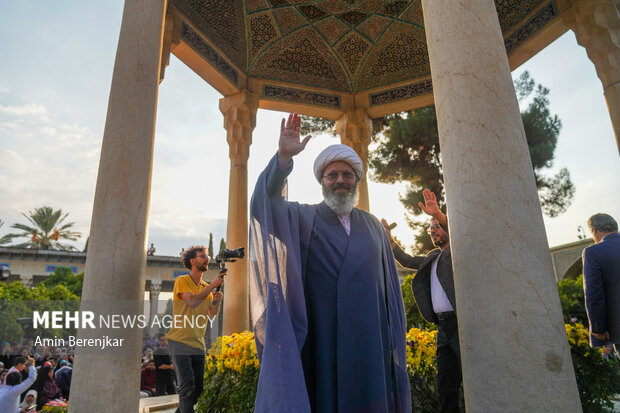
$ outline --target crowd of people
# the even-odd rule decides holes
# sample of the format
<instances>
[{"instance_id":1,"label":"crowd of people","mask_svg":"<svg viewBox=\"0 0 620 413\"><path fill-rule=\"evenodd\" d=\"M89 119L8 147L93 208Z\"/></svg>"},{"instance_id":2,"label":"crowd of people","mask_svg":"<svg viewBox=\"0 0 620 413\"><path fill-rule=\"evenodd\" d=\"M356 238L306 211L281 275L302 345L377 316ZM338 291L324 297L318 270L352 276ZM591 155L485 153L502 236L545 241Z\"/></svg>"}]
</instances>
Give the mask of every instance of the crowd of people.
<instances>
[{"instance_id":1,"label":"crowd of people","mask_svg":"<svg viewBox=\"0 0 620 413\"><path fill-rule=\"evenodd\" d=\"M0 349L0 413L16 413L38 412L49 402L57 399L67 402L69 398L73 364L73 347L35 346L32 338L18 343L2 342ZM168 344L164 333L153 337L147 336L143 341L143 351L140 390L140 397L158 396L177 393L174 367L168 352Z\"/></svg>"},{"instance_id":2,"label":"crowd of people","mask_svg":"<svg viewBox=\"0 0 620 413\"><path fill-rule=\"evenodd\" d=\"M141 372L140 393L141 398L146 397L168 395L177 393L176 386L176 379L173 364L168 349L167 337L163 334L158 334L154 338L146 337L143 341L143 352Z\"/></svg>"},{"instance_id":3,"label":"crowd of people","mask_svg":"<svg viewBox=\"0 0 620 413\"><path fill-rule=\"evenodd\" d=\"M49 402L57 399L67 401L70 395L70 389L73 361L73 348L53 346L35 346L32 338L23 342L17 343L2 342L0 349L0 413L14 413L18 411L22 413L39 411Z\"/></svg>"}]
</instances>

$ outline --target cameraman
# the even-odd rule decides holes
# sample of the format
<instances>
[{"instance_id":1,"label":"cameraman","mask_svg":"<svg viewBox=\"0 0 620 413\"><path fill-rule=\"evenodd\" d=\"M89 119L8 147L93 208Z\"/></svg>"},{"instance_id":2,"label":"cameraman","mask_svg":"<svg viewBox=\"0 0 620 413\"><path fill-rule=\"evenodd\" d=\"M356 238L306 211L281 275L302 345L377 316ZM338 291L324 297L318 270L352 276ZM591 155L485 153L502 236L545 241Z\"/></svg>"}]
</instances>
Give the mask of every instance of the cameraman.
<instances>
[{"instance_id":1,"label":"cameraman","mask_svg":"<svg viewBox=\"0 0 620 413\"><path fill-rule=\"evenodd\" d=\"M207 269L210 258L207 254L205 246L193 246L184 250L182 257L183 264L191 270L189 274L180 276L175 280L173 296L173 324L167 335L169 348L176 373L179 390L179 402L178 411L182 413L194 412L194 405L197 401L203 389L203 383L205 359L205 344L204 339L207 323L218 314L223 293L214 290L219 286L223 285L225 272L220 273L209 285L202 280L202 275Z\"/></svg>"}]
</instances>

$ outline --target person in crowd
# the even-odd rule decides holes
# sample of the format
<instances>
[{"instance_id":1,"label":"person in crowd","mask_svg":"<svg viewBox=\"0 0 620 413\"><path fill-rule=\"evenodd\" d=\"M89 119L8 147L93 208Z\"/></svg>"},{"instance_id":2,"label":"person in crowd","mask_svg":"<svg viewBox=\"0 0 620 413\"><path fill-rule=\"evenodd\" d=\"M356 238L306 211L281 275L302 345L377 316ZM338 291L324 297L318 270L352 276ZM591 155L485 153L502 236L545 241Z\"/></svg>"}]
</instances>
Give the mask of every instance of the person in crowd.
<instances>
[{"instance_id":1,"label":"person in crowd","mask_svg":"<svg viewBox=\"0 0 620 413\"><path fill-rule=\"evenodd\" d=\"M0 387L5 385L5 380L7 373L8 375L9 370L4 368L0 370Z\"/></svg>"},{"instance_id":2,"label":"person in crowd","mask_svg":"<svg viewBox=\"0 0 620 413\"><path fill-rule=\"evenodd\" d=\"M439 208L435 195L428 189L423 190L424 203L418 204L425 213L431 216L428 232L436 249L431 250L426 256L411 256L404 252L393 239L389 227L384 218L382 221L396 260L404 267L417 270L412 282L412 287L415 300L421 314L426 321L437 324L438 328L437 341L437 380L440 402L440 412L460 412L459 398L462 381L461 361L459 344L455 293L449 236L446 217Z\"/></svg>"},{"instance_id":3,"label":"person in crowd","mask_svg":"<svg viewBox=\"0 0 620 413\"><path fill-rule=\"evenodd\" d=\"M0 362L4 363L5 368L9 367L11 364L11 346L9 342L4 340L0 346Z\"/></svg>"},{"instance_id":4,"label":"person in crowd","mask_svg":"<svg viewBox=\"0 0 620 413\"><path fill-rule=\"evenodd\" d=\"M140 391L147 393L148 397L154 396L156 393L156 380L155 361L152 360L148 362L147 367L141 369L141 376Z\"/></svg>"},{"instance_id":5,"label":"person in crowd","mask_svg":"<svg viewBox=\"0 0 620 413\"><path fill-rule=\"evenodd\" d=\"M72 364L62 360L60 364L61 364L61 368L57 370L54 374L55 379L58 386L61 390L64 398L69 399L72 374Z\"/></svg>"},{"instance_id":6,"label":"person in crowd","mask_svg":"<svg viewBox=\"0 0 620 413\"><path fill-rule=\"evenodd\" d=\"M147 254L148 256L152 256L155 255L156 249L154 246L154 243L151 243L150 247L147 250Z\"/></svg>"},{"instance_id":7,"label":"person in crowd","mask_svg":"<svg viewBox=\"0 0 620 413\"><path fill-rule=\"evenodd\" d=\"M16 372L20 373L20 376L22 376L22 382L24 379L22 372L26 370L25 369L27 365L27 360L25 357L19 356L14 359L14 365L9 369L9 373ZM2 384L6 384L6 377L4 383Z\"/></svg>"},{"instance_id":8,"label":"person in crowd","mask_svg":"<svg viewBox=\"0 0 620 413\"><path fill-rule=\"evenodd\" d=\"M37 406L36 402L37 396L37 390L28 390L22 402L19 406L19 413L36 412L36 408Z\"/></svg>"},{"instance_id":9,"label":"person in crowd","mask_svg":"<svg viewBox=\"0 0 620 413\"><path fill-rule=\"evenodd\" d=\"M29 357L25 364L28 368L28 376L26 380L22 381L21 375L19 371L14 371L6 375L6 384L0 388L0 413L15 413L19 411L19 402L20 394L26 390L36 379L36 370L34 367L34 359Z\"/></svg>"},{"instance_id":10,"label":"person in crowd","mask_svg":"<svg viewBox=\"0 0 620 413\"><path fill-rule=\"evenodd\" d=\"M324 202L311 205L288 202L282 195L285 180L292 170L294 157L304 150L311 136L300 137L301 118L296 114L292 114L281 122L278 150L258 179L252 198L250 213L250 283L252 316L258 353L262 361L256 401L256 412L286 411L343 412L407 412L411 410L410 388L407 374L405 345L406 321L395 262L385 233L378 219L365 211L355 208L359 198L358 185L365 175L363 162L353 149L345 145L332 145L320 153L314 163L314 176L322 188Z\"/></svg>"},{"instance_id":11,"label":"person in crowd","mask_svg":"<svg viewBox=\"0 0 620 413\"><path fill-rule=\"evenodd\" d=\"M30 388L37 391L37 410L41 410L45 404L51 401L62 397L62 393L55 381L53 375L53 368L50 366L44 366L39 369L36 379Z\"/></svg>"},{"instance_id":12,"label":"person in crowd","mask_svg":"<svg viewBox=\"0 0 620 413\"><path fill-rule=\"evenodd\" d=\"M219 274L210 284L202 280L203 273L207 270L210 257L206 254L207 249L203 246L194 246L185 250L181 260L190 273L176 278L173 290L173 317L177 317L181 320L190 319L194 323L182 322L173 324L167 335L168 343L177 378L179 389L179 402L178 413L193 413L195 404L203 389L205 357L205 345L204 338L206 329L209 323L207 317L213 319L219 312L222 295L216 288L223 285L225 272Z\"/></svg>"},{"instance_id":13,"label":"person in crowd","mask_svg":"<svg viewBox=\"0 0 620 413\"><path fill-rule=\"evenodd\" d=\"M162 335L159 342L159 346L154 353L154 359L156 371L156 395L159 396L167 394L176 394L176 390L174 380L174 367L167 349L168 345L165 336Z\"/></svg>"},{"instance_id":14,"label":"person in crowd","mask_svg":"<svg viewBox=\"0 0 620 413\"><path fill-rule=\"evenodd\" d=\"M584 249L582 256L583 262L583 275L585 303L589 323L590 335L590 344L597 347L607 344L613 344L617 354L620 355L620 236L617 222L608 214L599 213L589 217L588 226L594 240L595 244Z\"/></svg>"}]
</instances>

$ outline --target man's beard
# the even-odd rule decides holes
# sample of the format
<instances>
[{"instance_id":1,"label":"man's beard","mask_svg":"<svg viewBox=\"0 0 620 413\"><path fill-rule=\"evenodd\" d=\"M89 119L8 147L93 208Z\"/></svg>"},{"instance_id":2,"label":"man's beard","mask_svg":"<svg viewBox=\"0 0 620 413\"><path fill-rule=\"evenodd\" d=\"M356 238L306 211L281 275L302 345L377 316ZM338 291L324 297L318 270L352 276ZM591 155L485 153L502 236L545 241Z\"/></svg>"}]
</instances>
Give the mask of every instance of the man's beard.
<instances>
[{"instance_id":1,"label":"man's beard","mask_svg":"<svg viewBox=\"0 0 620 413\"><path fill-rule=\"evenodd\" d=\"M431 236L431 240L434 246L439 248L447 244L449 240L449 236L443 236L445 237L440 237L436 242Z\"/></svg>"},{"instance_id":2,"label":"man's beard","mask_svg":"<svg viewBox=\"0 0 620 413\"><path fill-rule=\"evenodd\" d=\"M357 204L359 200L358 183L356 182L350 190L346 193L339 195L334 194L334 190L341 188L347 189L346 184L336 184L331 189L324 185L322 185L322 191L325 202L332 211L338 215L344 215L349 213Z\"/></svg>"}]
</instances>

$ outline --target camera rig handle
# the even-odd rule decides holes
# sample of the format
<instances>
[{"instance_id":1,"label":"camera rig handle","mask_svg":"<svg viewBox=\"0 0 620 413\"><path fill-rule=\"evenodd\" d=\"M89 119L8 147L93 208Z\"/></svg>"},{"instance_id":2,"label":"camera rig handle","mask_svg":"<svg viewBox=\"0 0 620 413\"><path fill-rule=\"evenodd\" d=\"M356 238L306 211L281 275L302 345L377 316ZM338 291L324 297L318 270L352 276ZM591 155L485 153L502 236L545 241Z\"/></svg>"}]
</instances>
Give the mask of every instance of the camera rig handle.
<instances>
[{"instance_id":1,"label":"camera rig handle","mask_svg":"<svg viewBox=\"0 0 620 413\"><path fill-rule=\"evenodd\" d=\"M239 259L241 259L245 257L244 247L241 247L234 250L223 249L216 255L215 260L219 265L220 269L220 273L226 273L227 269L225 265L226 262L235 262ZM214 290L218 292L222 290L222 286L219 286Z\"/></svg>"}]
</instances>

